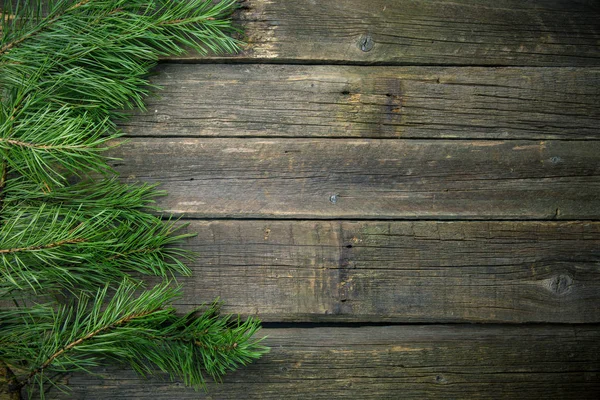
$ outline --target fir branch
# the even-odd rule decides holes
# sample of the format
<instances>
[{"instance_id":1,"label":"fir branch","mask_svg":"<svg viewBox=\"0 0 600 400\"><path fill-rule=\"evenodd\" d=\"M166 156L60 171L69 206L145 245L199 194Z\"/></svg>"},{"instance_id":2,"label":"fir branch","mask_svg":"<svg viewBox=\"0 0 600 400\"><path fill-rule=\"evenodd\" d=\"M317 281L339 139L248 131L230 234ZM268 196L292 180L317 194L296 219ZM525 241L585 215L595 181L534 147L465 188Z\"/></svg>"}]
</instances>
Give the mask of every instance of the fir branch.
<instances>
[{"instance_id":1,"label":"fir branch","mask_svg":"<svg viewBox=\"0 0 600 400\"><path fill-rule=\"evenodd\" d=\"M112 119L124 116L116 110L144 107L143 99L148 93L149 86L147 78L150 69L161 56L184 52L183 45L204 53L208 50L218 53L236 51L238 42L226 34L232 30L230 22L226 16L236 4L231 0L214 3L208 0L191 0L186 2L150 0L71 1L61 0L54 5L48 17L39 19L29 16L24 20L32 20L18 38L1 45L9 50L1 51L0 87L6 88L2 94L3 111L0 116L0 149L8 160L22 160L10 167L39 183L43 182L52 187L65 186L67 175L90 171L107 171L106 160L100 155L109 139L119 137ZM55 162L65 168L62 173L51 167ZM47 119L54 113L62 116L58 119Z\"/></svg>"},{"instance_id":2,"label":"fir branch","mask_svg":"<svg viewBox=\"0 0 600 400\"><path fill-rule=\"evenodd\" d=\"M58 13L54 14L47 18L44 24L40 24L34 29L28 33L21 36L17 39L11 42L7 43L0 48L0 56L1 56L16 46L25 41L31 38L45 29L50 25L54 23L59 20L62 15L67 12L72 11L88 3L91 0L82 0L68 8L63 12ZM14 15L9 15L9 19L14 19Z\"/></svg>"},{"instance_id":3,"label":"fir branch","mask_svg":"<svg viewBox=\"0 0 600 400\"><path fill-rule=\"evenodd\" d=\"M129 273L153 274L167 279L177 274L191 273L183 262L191 253L179 247L180 241L190 236L177 221L163 221L154 205L154 197L164 194L151 185L124 185L115 177L98 181L90 178L113 173L102 153L114 144L110 141L121 136L115 121L125 117L124 110L144 107L144 99L153 87L146 79L160 56L183 53L185 46L203 54L236 51L239 43L228 35L233 31L229 15L236 6L235 0L214 1L210 0L52 0L45 12L41 1L21 0L1 12L0 81L0 300L13 300L16 308L0 309L0 362L10 383L9 393L16 394L21 386L37 383L43 398L45 385L57 386L53 375L73 371L86 371L109 359L128 363L141 375L151 375L158 369L194 387L205 387L205 374L218 381L227 372L258 358L267 350L254 337L261 324L252 318L244 322L217 315L217 306L178 317L170 304L179 289L163 284L135 295L141 288ZM73 298L74 304L62 307L64 296ZM82 181L73 185L74 176Z\"/></svg>"},{"instance_id":4,"label":"fir branch","mask_svg":"<svg viewBox=\"0 0 600 400\"><path fill-rule=\"evenodd\" d=\"M57 247L79 243L87 241L83 238L76 238L74 239L64 240L52 243L41 245L27 247L15 248L4 249L0 249L0 254L7 254L28 251L35 251L47 249L51 249Z\"/></svg>"},{"instance_id":5,"label":"fir branch","mask_svg":"<svg viewBox=\"0 0 600 400\"><path fill-rule=\"evenodd\" d=\"M214 305L201 314L192 313L179 317L168 303L176 297L177 290L163 283L134 297L138 286L124 281L109 300L107 286L92 297L81 295L77 305L62 308L56 312L47 307L39 306L32 311L38 320L37 339L12 345L7 351L0 349L0 358L4 357L7 363L25 364L24 373L18 376L19 386L46 381L45 371L57 373L90 368L98 364L108 357L130 363L133 368L143 375L153 374L155 367L175 378L183 378L186 383L198 388L205 387L204 373L218 380L226 371L256 359L267 350L260 345L260 339L253 339L259 327L256 321L250 319L245 322L231 322L229 318L218 317ZM6 316L0 315L0 322L9 328L0 334L0 343L12 341L19 333L19 317L28 322L33 317L26 313L13 313ZM24 360L14 357L20 353L14 348L24 348L26 353L37 355L31 360Z\"/></svg>"},{"instance_id":6,"label":"fir branch","mask_svg":"<svg viewBox=\"0 0 600 400\"><path fill-rule=\"evenodd\" d=\"M36 207L43 204L56 205L73 210L79 210L93 216L103 211L120 212L121 216L130 220L142 221L147 219L155 221L155 217L145 212L146 210L159 211L154 205L154 198L166 195L164 191L157 190L155 184L123 184L115 177L99 180L93 180L81 181L65 188L56 188L49 192L44 185L25 180L21 177L9 180L5 189L5 200L8 206L15 207L23 206Z\"/></svg>"},{"instance_id":7,"label":"fir branch","mask_svg":"<svg viewBox=\"0 0 600 400\"><path fill-rule=\"evenodd\" d=\"M24 381L19 384L19 387L23 387L36 375L41 373L53 363L58 358L62 356L67 352L87 341L93 338L102 332L114 329L135 319L144 317L160 310L160 308L134 314L127 315L109 325L101 327L72 342L67 344L46 359L43 363L28 374Z\"/></svg>"},{"instance_id":8,"label":"fir branch","mask_svg":"<svg viewBox=\"0 0 600 400\"><path fill-rule=\"evenodd\" d=\"M166 223L156 216L110 210L94 210L94 214L78 209L42 204L37 207L27 207L17 202L18 208L4 208L5 222L0 228L0 282L5 281L20 289L27 286L36 291L44 288L49 281L69 289L74 284L87 288L122 278L132 272L169 278L177 274L189 275L190 271L182 261L191 257L190 253L174 246L191 234L177 234L184 225L177 227L172 223Z\"/></svg>"}]
</instances>

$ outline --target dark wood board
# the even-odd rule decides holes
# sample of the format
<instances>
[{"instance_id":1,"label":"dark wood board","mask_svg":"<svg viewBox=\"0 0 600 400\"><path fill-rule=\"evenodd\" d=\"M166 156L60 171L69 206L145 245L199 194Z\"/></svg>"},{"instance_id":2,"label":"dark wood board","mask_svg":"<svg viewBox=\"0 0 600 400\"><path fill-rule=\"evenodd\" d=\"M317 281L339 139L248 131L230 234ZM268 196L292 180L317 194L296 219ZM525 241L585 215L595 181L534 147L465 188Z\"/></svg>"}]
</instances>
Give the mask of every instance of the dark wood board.
<instances>
[{"instance_id":1,"label":"dark wood board","mask_svg":"<svg viewBox=\"0 0 600 400\"><path fill-rule=\"evenodd\" d=\"M374 222L313 221L190 221L189 232L197 232L198 236L187 241L185 246L199 255L190 265L194 276L182 279L184 296L177 303L187 309L211 302L217 297L223 299L226 312L257 316L265 321L276 322L494 322L520 323L525 322L600 323L600 223L583 222Z\"/></svg>"},{"instance_id":2,"label":"dark wood board","mask_svg":"<svg viewBox=\"0 0 600 400\"><path fill-rule=\"evenodd\" d=\"M237 23L245 32L247 46L244 51L229 59L242 62L345 63L382 63L398 65L432 64L459 65L566 66L600 66L600 6L596 0L495 0L370 0L317 1L313 0L245 0L236 17ZM211 59L190 54L177 59L191 61L206 61Z\"/></svg>"},{"instance_id":3,"label":"dark wood board","mask_svg":"<svg viewBox=\"0 0 600 400\"><path fill-rule=\"evenodd\" d=\"M149 102L149 111L122 125L131 141L110 153L124 160L111 162L127 181L161 182L170 195L158 203L169 212L190 217L188 230L199 234L183 246L199 253L177 305L182 311L221 296L225 311L261 317L272 352L256 363L229 375L222 386L210 385L208 395L159 378L144 381L128 370L108 367L91 376L68 376L72 396L51 392L50 398L99 399L337 399L471 398L490 399L600 399L600 220L600 142L598 138L600 115L600 2L596 0L335 0L244 0L233 18L245 32L247 44L241 54L219 57L190 54L165 60L153 81L166 89Z\"/></svg>"},{"instance_id":4,"label":"dark wood board","mask_svg":"<svg viewBox=\"0 0 600 400\"><path fill-rule=\"evenodd\" d=\"M134 138L111 151L111 155L123 159L113 164L126 180L158 181L170 195L159 200L158 204L170 213L200 218L354 218L389 219L400 218L423 219L593 219L600 217L600 142L558 141L379 140L361 139L260 139Z\"/></svg>"},{"instance_id":5,"label":"dark wood board","mask_svg":"<svg viewBox=\"0 0 600 400\"><path fill-rule=\"evenodd\" d=\"M129 371L113 369L100 370L97 377L79 375L68 379L73 391L71 397L54 393L51 398L94 399L269 399L324 399L341 398L364 399L449 399L466 398L489 399L596 399L600 389L600 329L596 326L527 326L519 327L497 326L460 325L456 326L402 326L346 328L278 329L265 329L261 332L269 336L266 343L272 347L272 352L253 365L227 376L221 386L210 385L208 394L186 389L180 384L158 379L142 381Z\"/></svg>"},{"instance_id":6,"label":"dark wood board","mask_svg":"<svg viewBox=\"0 0 600 400\"><path fill-rule=\"evenodd\" d=\"M137 115L121 126L128 135L165 137L174 136L201 137L211 136L256 137L327 137L509 139L598 139L600 122L600 68L492 68L384 67L208 64L197 65L162 64L152 82L164 88L154 97L149 99L148 111Z\"/></svg>"}]
</instances>

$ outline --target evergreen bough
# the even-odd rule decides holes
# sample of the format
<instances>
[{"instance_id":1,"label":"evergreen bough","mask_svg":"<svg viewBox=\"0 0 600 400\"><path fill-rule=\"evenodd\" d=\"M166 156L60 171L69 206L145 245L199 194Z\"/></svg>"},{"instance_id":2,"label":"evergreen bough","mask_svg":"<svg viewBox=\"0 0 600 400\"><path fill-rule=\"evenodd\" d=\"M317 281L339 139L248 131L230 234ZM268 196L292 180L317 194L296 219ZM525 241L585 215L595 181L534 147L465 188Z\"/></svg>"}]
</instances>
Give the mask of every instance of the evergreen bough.
<instances>
[{"instance_id":1,"label":"evergreen bough","mask_svg":"<svg viewBox=\"0 0 600 400\"><path fill-rule=\"evenodd\" d=\"M153 88L146 78L161 56L180 54L189 47L200 53L235 52L239 43L230 36L232 30L229 18L236 0L73 0L35 1L4 1L0 11L0 307L0 398L19 399L24 392L41 398L49 387L60 387L61 374L87 370L111 360L127 363L144 377L160 370L194 388L204 388L207 376L218 381L226 372L253 361L267 350L254 336L259 327L258 320L218 316L217 305L179 316L171 305L181 289L174 282L175 276L191 274L183 262L192 255L177 246L187 236L174 221L164 220L153 206L154 197L164 194L151 185L119 183L102 154L120 134L116 123L127 116L127 110L144 107L144 99ZM144 274L162 277L165 282L147 290L141 279Z\"/></svg>"}]
</instances>

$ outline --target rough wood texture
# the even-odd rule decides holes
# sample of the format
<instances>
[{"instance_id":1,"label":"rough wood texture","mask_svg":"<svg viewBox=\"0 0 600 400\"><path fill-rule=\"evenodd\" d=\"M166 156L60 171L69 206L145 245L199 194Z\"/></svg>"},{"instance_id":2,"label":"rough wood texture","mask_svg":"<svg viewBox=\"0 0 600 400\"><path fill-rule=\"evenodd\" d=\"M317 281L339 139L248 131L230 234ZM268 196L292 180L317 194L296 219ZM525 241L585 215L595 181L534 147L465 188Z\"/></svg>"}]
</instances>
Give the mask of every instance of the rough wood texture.
<instances>
[{"instance_id":1,"label":"rough wood texture","mask_svg":"<svg viewBox=\"0 0 600 400\"><path fill-rule=\"evenodd\" d=\"M324 399L341 398L364 399L431 399L435 398L520 399L596 399L600 386L600 330L596 327L533 326L526 327L468 326L404 326L382 327L290 329L265 329L272 351L256 364L226 377L223 386L210 385L208 395L183 388L181 384L157 380L141 381L132 372L113 369L100 370L97 378L79 375L69 379L73 399L236 399ZM54 398L68 398L55 392Z\"/></svg>"},{"instance_id":2,"label":"rough wood texture","mask_svg":"<svg viewBox=\"0 0 600 400\"><path fill-rule=\"evenodd\" d=\"M160 67L153 82L163 87L158 97L150 100L147 113L137 115L122 126L129 135L179 136L338 137L407 138L449 138L574 139L599 138L600 110L597 104L600 97L600 69L566 68L502 68L376 67L265 65L195 65L165 64Z\"/></svg>"},{"instance_id":3,"label":"rough wood texture","mask_svg":"<svg viewBox=\"0 0 600 400\"><path fill-rule=\"evenodd\" d=\"M182 279L184 296L178 304L194 307L211 302L216 296L226 300L224 311L257 316L266 321L329 322L557 322L565 323L600 322L600 268L600 223L576 222L355 222L325 221L267 221L190 221L189 231L198 232L198 236L186 242L190 249L198 253L198 259L192 263L193 277Z\"/></svg>"},{"instance_id":4,"label":"rough wood texture","mask_svg":"<svg viewBox=\"0 0 600 400\"><path fill-rule=\"evenodd\" d=\"M124 159L113 164L124 177L160 183L170 194L157 202L168 212L192 217L341 218L420 218L579 219L595 219L600 217L600 167L599 158L600 142L550 141L453 141L337 139L323 140L291 139L262 140L258 139L159 139L133 139L111 151L111 155Z\"/></svg>"},{"instance_id":5,"label":"rough wood texture","mask_svg":"<svg viewBox=\"0 0 600 400\"><path fill-rule=\"evenodd\" d=\"M350 0L338 1L292 0L246 0L237 18L247 37L248 48L234 59L238 61L312 62L319 63L363 63L475 65L564 66L600 66L599 26L600 6L596 0L535 0L531 1L511 0L384 0ZM198 60L198 56L188 55L179 59Z\"/></svg>"}]
</instances>

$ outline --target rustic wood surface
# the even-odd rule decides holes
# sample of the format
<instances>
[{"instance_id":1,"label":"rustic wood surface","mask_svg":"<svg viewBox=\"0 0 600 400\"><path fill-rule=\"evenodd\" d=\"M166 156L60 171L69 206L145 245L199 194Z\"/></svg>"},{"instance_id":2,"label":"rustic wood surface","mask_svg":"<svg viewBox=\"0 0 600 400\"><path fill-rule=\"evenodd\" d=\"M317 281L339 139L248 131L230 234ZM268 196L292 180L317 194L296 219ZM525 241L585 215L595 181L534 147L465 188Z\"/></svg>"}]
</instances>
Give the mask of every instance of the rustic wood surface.
<instances>
[{"instance_id":1,"label":"rustic wood surface","mask_svg":"<svg viewBox=\"0 0 600 400\"><path fill-rule=\"evenodd\" d=\"M108 368L94 377L79 375L68 377L74 399L180 399L301 398L412 399L447 398L598 399L600 391L600 220L600 73L600 3L595 0L371 0L318 1L310 0L245 0L234 18L244 31L248 45L240 54L221 58L187 54L159 67L153 81L166 89L149 102L148 113L139 113L122 125L129 141L109 154L123 158L112 163L125 180L159 182L170 194L158 202L167 211L186 218L198 235L185 245L200 254L192 266L195 277L184 279L184 296L178 303L182 310L221 297L225 311L263 317L272 352L248 368L227 376L222 386L211 385L207 395L159 379L139 380L132 372Z\"/></svg>"},{"instance_id":2,"label":"rustic wood surface","mask_svg":"<svg viewBox=\"0 0 600 400\"><path fill-rule=\"evenodd\" d=\"M404 65L461 65L568 66L600 66L600 27L600 6L596 0L539 0L531 1L509 0L370 0L317 1L313 0L244 0L236 18L245 31L246 50L239 55L231 57L232 61L244 62L373 63ZM181 60L207 62L210 58L188 55L177 58Z\"/></svg>"},{"instance_id":3,"label":"rustic wood surface","mask_svg":"<svg viewBox=\"0 0 600 400\"><path fill-rule=\"evenodd\" d=\"M168 212L200 218L361 218L388 219L392 218L549 219L600 218L600 142L562 141L373 140L365 139L266 139L208 138L135 138L115 149L110 155L123 159L114 162L116 170L129 179L159 182L170 195L159 200L158 204Z\"/></svg>"},{"instance_id":4,"label":"rustic wood surface","mask_svg":"<svg viewBox=\"0 0 600 400\"><path fill-rule=\"evenodd\" d=\"M74 399L295 399L406 399L458 398L497 399L596 399L600 388L600 330L584 326L520 326L437 325L413 326L393 326L340 328L311 328L265 329L261 332L269 336L266 343L272 347L271 353L249 367L229 375L221 386L211 385L208 394L185 389L181 383L170 383L165 379L140 380L131 371L112 369L99 370L96 377L78 375L69 379Z\"/></svg>"},{"instance_id":5,"label":"rustic wood surface","mask_svg":"<svg viewBox=\"0 0 600 400\"><path fill-rule=\"evenodd\" d=\"M193 277L181 280L185 287L184 296L178 303L186 309L208 303L218 296L225 302L223 311L258 316L264 321L313 322L557 322L562 323L600 322L600 308L594 306L600 301L600 223L581 222L369 222L311 221L264 221L191 221L187 231L199 233L186 245L199 256L191 265Z\"/></svg>"},{"instance_id":6,"label":"rustic wood surface","mask_svg":"<svg viewBox=\"0 0 600 400\"><path fill-rule=\"evenodd\" d=\"M127 134L162 137L181 136L328 137L422 138L592 139L599 139L600 111L597 106L600 95L600 68L482 68L386 67L210 64L197 65L163 64L152 82L163 87L156 97L150 99L147 113L140 113L122 126Z\"/></svg>"}]
</instances>

